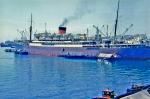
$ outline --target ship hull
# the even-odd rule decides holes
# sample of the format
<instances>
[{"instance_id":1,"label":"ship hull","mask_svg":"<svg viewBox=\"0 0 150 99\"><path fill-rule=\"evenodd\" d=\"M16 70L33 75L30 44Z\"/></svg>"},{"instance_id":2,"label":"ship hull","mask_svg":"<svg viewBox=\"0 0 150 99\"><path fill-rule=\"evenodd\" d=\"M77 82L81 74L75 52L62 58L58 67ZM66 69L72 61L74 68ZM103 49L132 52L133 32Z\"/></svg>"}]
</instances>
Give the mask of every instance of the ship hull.
<instances>
[{"instance_id":1,"label":"ship hull","mask_svg":"<svg viewBox=\"0 0 150 99\"><path fill-rule=\"evenodd\" d=\"M118 47L114 48L107 48L91 47L52 47L36 46L26 46L25 49L29 54L36 55L41 55L50 56L59 57L57 56L72 58L90 58L97 59L99 54L102 53L117 54L115 55L119 56L114 59L150 59L150 47L128 48L122 48Z\"/></svg>"}]
</instances>

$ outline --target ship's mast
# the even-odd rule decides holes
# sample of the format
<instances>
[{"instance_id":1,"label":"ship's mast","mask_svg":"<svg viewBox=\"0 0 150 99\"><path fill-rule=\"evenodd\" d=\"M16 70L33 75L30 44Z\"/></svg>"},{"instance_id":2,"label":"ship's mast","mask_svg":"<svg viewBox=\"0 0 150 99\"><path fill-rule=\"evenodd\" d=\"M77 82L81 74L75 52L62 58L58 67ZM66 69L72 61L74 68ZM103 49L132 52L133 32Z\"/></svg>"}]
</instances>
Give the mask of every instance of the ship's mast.
<instances>
[{"instance_id":1,"label":"ship's mast","mask_svg":"<svg viewBox=\"0 0 150 99\"><path fill-rule=\"evenodd\" d=\"M46 22L45 25L45 33L47 33L47 28L46 30L47 24Z\"/></svg>"},{"instance_id":2,"label":"ship's mast","mask_svg":"<svg viewBox=\"0 0 150 99\"><path fill-rule=\"evenodd\" d=\"M88 38L89 33L89 29L87 27L86 37L88 42L88 40L89 36Z\"/></svg>"},{"instance_id":3,"label":"ship's mast","mask_svg":"<svg viewBox=\"0 0 150 99\"><path fill-rule=\"evenodd\" d=\"M108 39L108 24L107 26L107 30L106 35Z\"/></svg>"},{"instance_id":4,"label":"ship's mast","mask_svg":"<svg viewBox=\"0 0 150 99\"><path fill-rule=\"evenodd\" d=\"M31 14L31 19L30 32L30 42L32 42L32 12Z\"/></svg>"},{"instance_id":5,"label":"ship's mast","mask_svg":"<svg viewBox=\"0 0 150 99\"><path fill-rule=\"evenodd\" d=\"M116 40L117 31L118 21L119 9L120 4L120 0L118 0L118 4L117 13L115 24L115 28L114 37L114 44Z\"/></svg>"}]
</instances>

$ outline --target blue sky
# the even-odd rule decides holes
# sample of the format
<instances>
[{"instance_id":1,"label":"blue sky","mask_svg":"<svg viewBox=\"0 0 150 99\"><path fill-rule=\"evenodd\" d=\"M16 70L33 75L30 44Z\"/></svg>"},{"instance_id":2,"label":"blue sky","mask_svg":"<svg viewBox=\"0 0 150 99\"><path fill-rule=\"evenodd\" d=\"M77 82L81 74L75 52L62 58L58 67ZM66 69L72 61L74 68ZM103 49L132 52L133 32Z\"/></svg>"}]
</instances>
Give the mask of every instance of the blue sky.
<instances>
[{"instance_id":1,"label":"blue sky","mask_svg":"<svg viewBox=\"0 0 150 99\"><path fill-rule=\"evenodd\" d=\"M100 27L103 25L109 25L109 31L113 32L114 30L114 24L116 15L117 1L119 0L0 0L0 41L17 39L21 36L19 35L21 34L17 33L17 29L22 30L26 29L28 30L30 23L30 15L32 12L33 16L33 26L34 31L43 32L44 30L44 24L46 21L47 25L47 30L50 32L57 32L58 27L62 22L64 18L68 18L77 15L81 14L81 16L76 18L76 19L69 21L70 22L66 25L67 27L67 32L81 33L85 33L87 28L89 28L90 32L91 35L95 33L95 31L92 27L93 24ZM150 37L150 10L149 8L150 0L121 0L120 7L119 19L118 34L122 33L130 24L133 24L133 28L126 34L144 33L148 34ZM105 26L102 30L102 31L106 32L106 30Z\"/></svg>"}]
</instances>

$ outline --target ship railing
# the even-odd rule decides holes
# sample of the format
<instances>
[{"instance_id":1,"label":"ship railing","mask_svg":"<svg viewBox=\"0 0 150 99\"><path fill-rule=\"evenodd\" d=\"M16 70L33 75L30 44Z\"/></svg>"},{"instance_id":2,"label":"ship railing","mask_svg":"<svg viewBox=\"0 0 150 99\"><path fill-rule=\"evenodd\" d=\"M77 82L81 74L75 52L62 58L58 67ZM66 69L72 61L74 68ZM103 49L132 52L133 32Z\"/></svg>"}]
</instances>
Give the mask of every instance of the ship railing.
<instances>
[{"instance_id":1,"label":"ship railing","mask_svg":"<svg viewBox=\"0 0 150 99\"><path fill-rule=\"evenodd\" d=\"M108 48L133 48L146 47L146 45L142 44L99 44L99 47Z\"/></svg>"}]
</instances>

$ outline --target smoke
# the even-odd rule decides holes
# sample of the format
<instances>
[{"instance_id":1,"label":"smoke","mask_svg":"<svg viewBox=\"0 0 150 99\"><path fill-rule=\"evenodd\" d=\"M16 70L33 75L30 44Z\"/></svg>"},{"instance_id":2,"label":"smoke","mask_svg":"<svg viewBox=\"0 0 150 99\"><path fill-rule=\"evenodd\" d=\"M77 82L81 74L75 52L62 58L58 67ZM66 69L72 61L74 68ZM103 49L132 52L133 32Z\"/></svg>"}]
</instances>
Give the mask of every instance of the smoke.
<instances>
[{"instance_id":1,"label":"smoke","mask_svg":"<svg viewBox=\"0 0 150 99\"><path fill-rule=\"evenodd\" d=\"M78 3L76 8L73 14L73 15L70 16L65 18L61 24L60 25L60 26L64 26L68 24L70 22L74 20L76 20L82 18L83 16L91 13L94 12L95 5L97 4L99 0L80 0L80 2Z\"/></svg>"}]
</instances>

